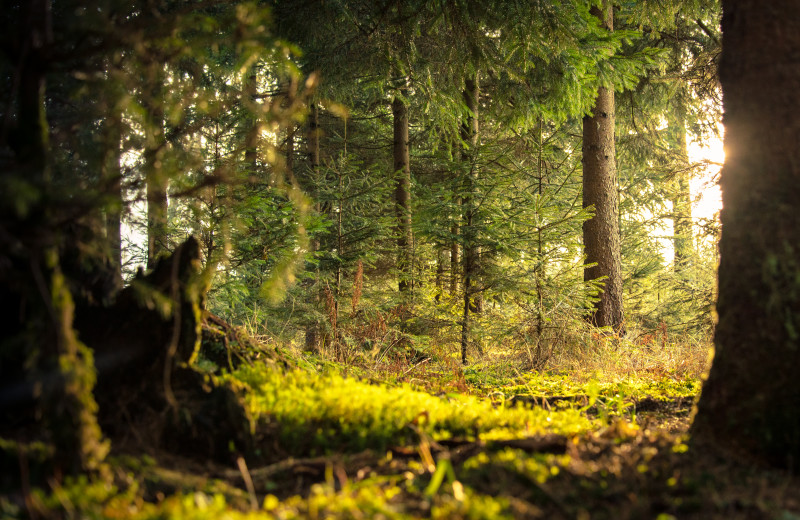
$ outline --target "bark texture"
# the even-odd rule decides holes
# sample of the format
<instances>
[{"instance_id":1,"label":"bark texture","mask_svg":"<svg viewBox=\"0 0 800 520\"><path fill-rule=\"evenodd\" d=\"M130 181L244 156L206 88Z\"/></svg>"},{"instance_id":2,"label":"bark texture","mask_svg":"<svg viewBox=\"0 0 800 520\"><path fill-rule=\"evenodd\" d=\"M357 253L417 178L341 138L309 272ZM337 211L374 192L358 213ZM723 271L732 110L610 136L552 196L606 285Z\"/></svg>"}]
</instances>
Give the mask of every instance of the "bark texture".
<instances>
[{"instance_id":1,"label":"bark texture","mask_svg":"<svg viewBox=\"0 0 800 520\"><path fill-rule=\"evenodd\" d=\"M394 143L394 169L396 181L395 188L395 200L397 216L397 239L398 253L399 287L400 292L406 292L411 288L412 276L411 270L412 258L412 229L411 198L410 194L411 180L409 141L409 122L407 106L401 97L395 97L392 104Z\"/></svg>"},{"instance_id":2,"label":"bark texture","mask_svg":"<svg viewBox=\"0 0 800 520\"><path fill-rule=\"evenodd\" d=\"M462 159L467 165L468 170L465 180L465 188L462 202L463 212L463 224L461 230L464 244L463 261L463 302L461 344L462 363L467 364L466 354L469 340L470 314L480 312L481 308L480 295L476 290L476 279L478 275L479 248L477 244L475 191L478 172L475 164L476 152L479 141L479 88L477 76L465 79L465 88L463 92L463 97L469 116L465 118L461 130L461 137L464 144Z\"/></svg>"},{"instance_id":3,"label":"bark texture","mask_svg":"<svg viewBox=\"0 0 800 520\"><path fill-rule=\"evenodd\" d=\"M598 92L592 115L583 117L583 208L594 206L594 216L583 223L583 233L586 262L595 265L584 270L585 281L603 279L604 286L591 316L591 322L600 327L610 327L616 331L623 332L624 322L622 299L622 283L617 178L614 135L615 129L615 102L613 90L601 87ZM605 28L613 29L611 4L606 4L603 12L593 7L593 13L602 19Z\"/></svg>"},{"instance_id":4,"label":"bark texture","mask_svg":"<svg viewBox=\"0 0 800 520\"><path fill-rule=\"evenodd\" d=\"M25 374L34 390L30 395L38 400L37 428L45 427L54 449L54 468L61 473L98 472L105 476L103 461L109 448L97 423L97 405L93 395L96 373L92 353L79 339L73 327L75 306L60 256L60 249L79 239L64 224L63 215L74 213L73 202L51 183L51 155L45 98L48 57L54 51L50 0L32 0L18 10L20 30L8 38L18 37L14 44L25 51L19 56L15 138L11 144L14 150L13 158L4 159L5 167L0 174L9 181L3 185L14 189L0 197L0 291L3 310L0 350L3 354L2 381ZM14 200L14 193L25 193L26 188L37 192L38 197L24 213L20 211Z\"/></svg>"},{"instance_id":5,"label":"bark texture","mask_svg":"<svg viewBox=\"0 0 800 520\"><path fill-rule=\"evenodd\" d=\"M800 52L800 4L793 0L777 0L767 3L754 0L727 0L723 2L723 53L720 72L724 96L725 147L727 155L721 178L723 196L721 254L719 273L718 320L715 337L716 355L700 399L692 431L696 442L709 442L800 471L800 383L796 371L800 364L800 195L800 98L796 95L800 84L800 68L796 65Z\"/></svg>"}]
</instances>

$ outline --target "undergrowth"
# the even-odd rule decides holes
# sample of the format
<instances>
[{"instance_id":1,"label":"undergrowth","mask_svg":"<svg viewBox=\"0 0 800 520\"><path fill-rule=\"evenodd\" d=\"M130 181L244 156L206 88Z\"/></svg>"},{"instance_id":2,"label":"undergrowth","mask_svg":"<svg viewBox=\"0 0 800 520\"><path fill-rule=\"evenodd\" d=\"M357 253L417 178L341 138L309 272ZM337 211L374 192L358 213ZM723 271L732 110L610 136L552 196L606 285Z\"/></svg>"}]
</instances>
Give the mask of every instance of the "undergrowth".
<instances>
[{"instance_id":1,"label":"undergrowth","mask_svg":"<svg viewBox=\"0 0 800 520\"><path fill-rule=\"evenodd\" d=\"M704 452L689 451L686 435L691 406L699 391L708 348L657 338L649 343L598 335L588 337L582 354L553 356L540 371L525 370L525 357L498 350L463 368L445 348L422 359L350 357L345 365L311 354L281 350L282 363L265 363L260 357L228 371L208 371L205 375L229 386L242 398L257 442L257 463L232 451L230 464L185 460L168 453L116 452L109 462L114 481L79 478L50 479L38 488L27 482L38 459L46 459L48 451L41 446L6 440L0 443L4 471L18 471L20 482L0 492L0 518L232 519L300 518L799 518L798 483L785 473L760 470Z\"/></svg>"}]
</instances>

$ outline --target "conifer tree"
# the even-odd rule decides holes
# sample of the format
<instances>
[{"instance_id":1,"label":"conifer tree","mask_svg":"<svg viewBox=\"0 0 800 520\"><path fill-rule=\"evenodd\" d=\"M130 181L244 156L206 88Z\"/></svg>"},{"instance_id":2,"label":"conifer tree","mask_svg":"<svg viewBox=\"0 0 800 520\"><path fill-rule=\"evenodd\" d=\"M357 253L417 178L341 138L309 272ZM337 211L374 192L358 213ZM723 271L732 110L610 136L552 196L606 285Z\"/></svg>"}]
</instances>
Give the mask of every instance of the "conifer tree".
<instances>
[{"instance_id":1,"label":"conifer tree","mask_svg":"<svg viewBox=\"0 0 800 520\"><path fill-rule=\"evenodd\" d=\"M797 472L800 458L800 416L796 412L800 389L794 368L800 364L800 291L797 284L800 279L798 203L800 196L798 152L800 101L796 95L800 73L793 60L800 52L800 5L790 0L775 0L766 8L762 1L722 1L723 53L719 71L724 96L726 161L720 178L723 200L717 311L719 316L715 332L715 357L702 391L692 429L693 440L701 447L713 446L735 453L745 453Z\"/></svg>"},{"instance_id":2,"label":"conifer tree","mask_svg":"<svg viewBox=\"0 0 800 520\"><path fill-rule=\"evenodd\" d=\"M392 101L393 124L393 164L395 179L395 199L397 218L397 237L399 284L399 289L402 294L413 288L412 261L412 249L413 245L411 199L411 172L409 142L409 117L405 97L401 91Z\"/></svg>"},{"instance_id":3,"label":"conifer tree","mask_svg":"<svg viewBox=\"0 0 800 520\"><path fill-rule=\"evenodd\" d=\"M583 116L583 171L584 185L583 208L594 207L594 216L584 223L584 243L587 264L592 265L585 270L585 280L602 279L603 287L590 320L597 326L610 328L616 332L624 332L624 320L622 304L622 285L617 176L616 170L615 123L614 89L600 85L591 115ZM613 31L613 5L604 1L602 10L594 6L592 10L607 30Z\"/></svg>"},{"instance_id":4,"label":"conifer tree","mask_svg":"<svg viewBox=\"0 0 800 520\"><path fill-rule=\"evenodd\" d=\"M463 258L463 305L461 331L461 355L462 363L466 364L470 330L470 315L480 313L482 297L479 287L480 253L478 230L477 188L476 183L478 179L479 124L479 103L480 93L477 73L465 79L465 85L463 95L466 108L466 114L460 131L463 145L462 158L466 168L464 194L462 199L463 213L463 221L460 229L464 251Z\"/></svg>"},{"instance_id":5,"label":"conifer tree","mask_svg":"<svg viewBox=\"0 0 800 520\"><path fill-rule=\"evenodd\" d=\"M19 4L4 15L16 14L16 39L9 42L16 52L17 78L19 85L16 91L16 140L10 143L14 153L2 169L3 196L0 200L0 220L5 231L2 238L3 266L0 270L0 288L13 316L3 318L4 340L1 345L4 356L13 358L9 350L21 343L35 354L35 376L43 383L39 403L48 433L52 436L57 469L68 474L100 471L109 446L102 436L96 417L97 406L93 393L96 377L92 352L80 342L73 328L75 305L59 252L68 238L60 228L59 221L71 203L54 184L54 165L50 144L51 132L46 109L47 75L51 70L47 57L52 52L54 43L52 6L49 0L36 0ZM27 191L35 193L29 207L21 208L19 198Z\"/></svg>"}]
</instances>

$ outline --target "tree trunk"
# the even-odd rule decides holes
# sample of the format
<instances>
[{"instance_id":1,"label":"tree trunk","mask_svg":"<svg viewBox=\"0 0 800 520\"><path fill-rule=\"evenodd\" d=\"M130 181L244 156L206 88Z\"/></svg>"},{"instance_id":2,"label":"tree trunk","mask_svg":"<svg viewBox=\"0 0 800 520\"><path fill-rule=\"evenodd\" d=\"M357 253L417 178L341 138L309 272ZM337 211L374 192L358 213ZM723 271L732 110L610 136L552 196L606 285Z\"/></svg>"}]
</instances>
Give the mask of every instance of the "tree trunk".
<instances>
[{"instance_id":1,"label":"tree trunk","mask_svg":"<svg viewBox=\"0 0 800 520\"><path fill-rule=\"evenodd\" d=\"M478 112L479 88L477 75L465 80L465 89L463 93L463 98L469 114L462 125L461 136L463 144L462 159L468 166L469 170L465 178L465 187L462 205L464 213L462 231L464 247L463 274L463 304L461 342L462 363L466 363L466 354L468 346L470 313L476 313L481 310L480 295L475 289L478 268L479 250L477 244L475 195L477 176L476 158L479 139L479 127Z\"/></svg>"},{"instance_id":2,"label":"tree trunk","mask_svg":"<svg viewBox=\"0 0 800 520\"><path fill-rule=\"evenodd\" d=\"M460 274L459 271L459 266L460 246L458 241L454 240L450 245L449 255L450 277L450 293L452 298L456 298L458 294ZM461 215L457 213L454 217L454 221L451 227L451 235L456 238L460 233L460 226L459 222ZM458 206L462 201L458 200L454 202Z\"/></svg>"},{"instance_id":3,"label":"tree trunk","mask_svg":"<svg viewBox=\"0 0 800 520\"><path fill-rule=\"evenodd\" d=\"M436 266L435 281L436 291L434 299L436 303L440 303L441 301L444 290L445 264L445 255L446 251L442 247L437 247L436 252Z\"/></svg>"},{"instance_id":4,"label":"tree trunk","mask_svg":"<svg viewBox=\"0 0 800 520\"><path fill-rule=\"evenodd\" d=\"M687 94L683 91L679 97L675 120L676 129L675 136L677 146L676 150L679 157L679 169L674 176L674 189L672 198L673 214L673 237L674 253L673 264L676 273L681 274L686 270L687 264L692 255L693 247L692 208L690 185L691 171L688 159L685 120L685 103L681 97Z\"/></svg>"},{"instance_id":5,"label":"tree trunk","mask_svg":"<svg viewBox=\"0 0 800 520\"><path fill-rule=\"evenodd\" d=\"M412 221L410 188L411 190L411 177L409 143L409 123L408 110L405 101L398 95L392 102L394 139L393 150L393 163L396 182L395 193L395 199L397 218L397 239L398 253L399 291L403 294L412 288Z\"/></svg>"},{"instance_id":6,"label":"tree trunk","mask_svg":"<svg viewBox=\"0 0 800 520\"><path fill-rule=\"evenodd\" d=\"M585 281L603 279L604 286L590 318L597 327L610 327L617 332L624 333L622 298L620 238L618 210L618 194L615 151L615 100L613 91L600 86L592 115L583 117L583 208L594 206L594 216L583 223L583 232L586 262L595 265L584 270ZM594 15L603 20L603 25L609 30L613 30L612 5L606 1L603 13L596 7L591 8Z\"/></svg>"},{"instance_id":7,"label":"tree trunk","mask_svg":"<svg viewBox=\"0 0 800 520\"><path fill-rule=\"evenodd\" d=\"M256 176L258 161L258 148L260 137L260 127L255 112L256 108L257 82L257 73L254 65L252 66L245 80L244 91L251 112L246 122L245 149L244 156L245 168L249 169L249 176Z\"/></svg>"},{"instance_id":8,"label":"tree trunk","mask_svg":"<svg viewBox=\"0 0 800 520\"><path fill-rule=\"evenodd\" d=\"M7 271L0 269L0 286L12 287L20 292L16 314L22 327L22 339L35 355L36 366L31 374L36 378L41 415L52 440L56 466L61 472L74 473L100 470L109 445L102 438L96 415L97 405L93 395L96 373L91 351L79 341L73 329L74 305L60 261L58 244L71 241L58 224L59 214L70 201L53 190L50 177L50 150L45 98L46 56L52 43L51 10L50 0L32 0L20 11L20 46L28 51L20 62L18 71L20 83L17 105L17 135L20 147L16 149L15 166L4 171L2 175L17 176L20 184L30 183L31 188L41 190L46 206L31 209L30 214L38 215L31 228L21 227L26 233L0 243L7 254L29 268L11 274L15 277L13 284L6 280ZM1 207L0 215L22 218L14 208ZM13 332L4 329L4 333L13 336Z\"/></svg>"},{"instance_id":9,"label":"tree trunk","mask_svg":"<svg viewBox=\"0 0 800 520\"><path fill-rule=\"evenodd\" d=\"M795 61L800 52L800 5L794 0L777 0L767 3L754 0L723 0L723 50L720 75L724 96L726 161L722 171L721 184L723 199L719 276L718 315L715 338L716 355L708 378L704 385L692 431L695 442L705 442L738 452L742 451L772 463L800 470L800 384L796 372L800 364L800 184L800 98L796 95L800 85L800 70Z\"/></svg>"},{"instance_id":10,"label":"tree trunk","mask_svg":"<svg viewBox=\"0 0 800 520\"><path fill-rule=\"evenodd\" d=\"M296 127L292 122L287 130L286 141L285 158L286 180L292 186L297 186L297 182L294 173L294 164L295 146L294 144Z\"/></svg>"},{"instance_id":11,"label":"tree trunk","mask_svg":"<svg viewBox=\"0 0 800 520\"><path fill-rule=\"evenodd\" d=\"M459 292L460 273L459 266L461 250L459 241L457 237L460 237L460 227L462 218L461 209L462 202L459 188L454 188L454 192L453 206L455 210L451 218L450 234L453 237L449 248L450 295L451 299L457 299ZM460 146L459 141L453 144L453 150L458 150ZM459 176L456 169L454 173L457 177Z\"/></svg>"},{"instance_id":12,"label":"tree trunk","mask_svg":"<svg viewBox=\"0 0 800 520\"><path fill-rule=\"evenodd\" d=\"M108 255L111 265L116 272L117 283L121 288L122 280L121 270L122 260L121 219L124 203L122 189L121 151L120 147L121 141L121 122L119 114L115 114L107 118L105 122L105 142L106 152L102 166L102 176L109 190L109 201L106 205L105 212L105 224L106 246L108 250Z\"/></svg>"},{"instance_id":13,"label":"tree trunk","mask_svg":"<svg viewBox=\"0 0 800 520\"><path fill-rule=\"evenodd\" d=\"M320 157L318 108L316 103L312 103L310 109L309 125L307 139L307 152L312 186L317 186L319 182ZM306 351L317 351L319 347L319 336L320 326L319 322L315 321L306 325L304 342ZM317 295L313 298L318 308L323 299L322 294L322 289L318 288ZM318 251L320 247L319 239L315 237L310 244L312 251ZM318 193L314 193L314 197L316 201L315 208L318 214L321 210ZM320 282L319 270L316 270L315 285L319 287Z\"/></svg>"},{"instance_id":14,"label":"tree trunk","mask_svg":"<svg viewBox=\"0 0 800 520\"><path fill-rule=\"evenodd\" d=\"M154 62L149 65L155 69L151 75L154 82L148 97L144 103L146 109L144 129L145 135L145 148L143 154L145 182L146 182L148 247L147 264L148 269L154 268L158 257L168 252L167 233L168 203L167 191L168 179L162 168L162 157L166 149L166 143L164 127L163 100L163 73L160 63Z\"/></svg>"}]
</instances>

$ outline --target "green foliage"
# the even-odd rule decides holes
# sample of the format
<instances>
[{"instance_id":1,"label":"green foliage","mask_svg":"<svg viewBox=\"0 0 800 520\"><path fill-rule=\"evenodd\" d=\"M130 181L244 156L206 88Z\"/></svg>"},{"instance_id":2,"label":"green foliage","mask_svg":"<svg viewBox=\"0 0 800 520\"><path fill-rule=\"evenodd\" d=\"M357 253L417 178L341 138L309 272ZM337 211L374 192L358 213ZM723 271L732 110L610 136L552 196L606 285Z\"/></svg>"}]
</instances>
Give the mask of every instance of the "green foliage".
<instances>
[{"instance_id":1,"label":"green foliage","mask_svg":"<svg viewBox=\"0 0 800 520\"><path fill-rule=\"evenodd\" d=\"M468 342L480 349L515 349L535 369L572 344L569 339L602 283L583 280L581 225L592 214L581 208L580 120L593 104L598 85L617 89L618 152L625 295L630 325L653 330L662 324L700 336L709 334L708 308L713 297L713 251L703 251L679 277L657 252L669 212L671 176L680 168L675 156L675 98L687 101L682 125L699 132L709 127L709 69L714 49L715 11L705 2L670 2L664 10L648 2L623 2L615 12L615 31L604 30L585 2L510 2L488 9L482 2L413 2L387 6L336 1L312 7L273 2L270 13L247 3L231 9L218 7L181 19L177 33L158 36L132 69L120 61L116 85L148 80L147 71L164 47L178 54L163 71L171 86L141 92L117 104L130 131L123 147L141 169L145 164L143 133L148 104L168 108L164 130L171 143L160 152L161 174L170 180L170 240L189 232L201 236L212 277L209 306L216 314L300 346L306 339L342 360L384 354L419 356L444 354L458 342L463 314L464 247L481 250L472 299L485 301L484 312L472 315ZM410 300L396 293L397 256L390 102L401 95L411 116L412 221L414 234ZM478 148L462 141L462 126L470 115L463 98L464 78L476 76L480 85ZM308 95L318 108L321 163L313 167L309 158ZM242 29L209 46L196 45L211 31L234 26ZM357 308L345 313L354 295L359 264L362 270ZM255 128L275 133L258 138L256 157L249 155ZM300 72L314 75L308 86L320 84L314 92L299 85ZM472 225L462 226L471 200ZM460 249L460 257L449 263L452 248Z\"/></svg>"}]
</instances>

